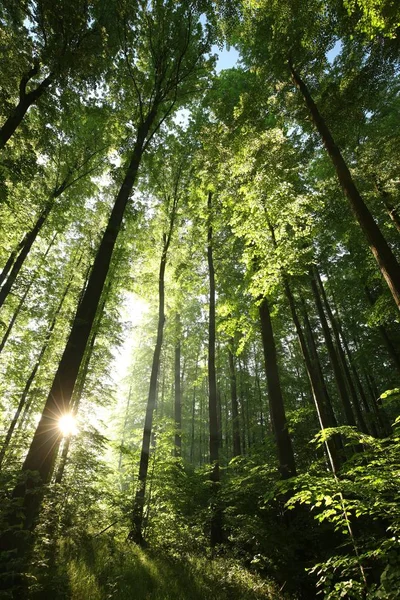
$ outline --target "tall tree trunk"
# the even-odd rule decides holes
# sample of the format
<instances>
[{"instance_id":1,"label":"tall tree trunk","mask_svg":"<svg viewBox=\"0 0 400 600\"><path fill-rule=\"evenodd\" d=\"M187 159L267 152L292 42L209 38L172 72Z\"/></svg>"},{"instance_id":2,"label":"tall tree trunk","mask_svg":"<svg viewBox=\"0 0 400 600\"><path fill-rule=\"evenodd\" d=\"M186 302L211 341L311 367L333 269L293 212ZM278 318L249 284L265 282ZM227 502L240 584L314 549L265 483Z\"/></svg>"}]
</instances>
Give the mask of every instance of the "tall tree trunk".
<instances>
[{"instance_id":1,"label":"tall tree trunk","mask_svg":"<svg viewBox=\"0 0 400 600\"><path fill-rule=\"evenodd\" d=\"M341 186L349 201L354 214L367 240L371 250L387 283L398 308L400 309L400 266L396 258L360 194L356 186L349 169L327 125L304 82L289 60L289 67L295 84L301 93L310 112L313 121L320 135L333 164Z\"/></svg>"},{"instance_id":2,"label":"tall tree trunk","mask_svg":"<svg viewBox=\"0 0 400 600\"><path fill-rule=\"evenodd\" d=\"M300 295L300 299L302 306L302 311L306 338L311 358L320 383L329 419L335 428L338 426L337 420L333 409L333 405L325 382L323 371L319 357L316 343L307 310L307 307L303 297Z\"/></svg>"},{"instance_id":3,"label":"tall tree trunk","mask_svg":"<svg viewBox=\"0 0 400 600\"><path fill-rule=\"evenodd\" d=\"M315 364L315 357L310 354L297 312L295 302L287 279L284 275L284 283L285 293L288 300L292 317L295 327L310 383L313 397L321 430L336 426L336 422L332 421L330 412L328 411L326 399L324 395L324 389L321 383L318 371ZM340 438L338 441L338 435L327 440L326 445L327 454L333 471L336 472L340 469L342 462L338 450L340 447Z\"/></svg>"},{"instance_id":4,"label":"tall tree trunk","mask_svg":"<svg viewBox=\"0 0 400 600\"><path fill-rule=\"evenodd\" d=\"M350 372L342 346L337 321L332 311L320 276L318 271L315 267L313 270L322 299L332 330L336 344L336 347L344 375L345 375L349 390L352 398L354 410L356 415L359 428L363 433L368 434L369 432L365 422L364 418L357 393Z\"/></svg>"},{"instance_id":5,"label":"tall tree trunk","mask_svg":"<svg viewBox=\"0 0 400 600\"><path fill-rule=\"evenodd\" d=\"M175 427L175 456L181 456L182 436L182 413L181 382L181 372L180 368L181 358L181 325L179 313L176 313L176 330L175 351L174 374L174 405Z\"/></svg>"},{"instance_id":6,"label":"tall tree trunk","mask_svg":"<svg viewBox=\"0 0 400 600\"><path fill-rule=\"evenodd\" d=\"M53 198L51 198L46 205L44 209L39 216L33 228L25 236L23 240L20 244L21 248L14 262L10 272L5 282L0 290L0 307L3 305L25 261L32 246L44 224L53 205Z\"/></svg>"},{"instance_id":7,"label":"tall tree trunk","mask_svg":"<svg viewBox=\"0 0 400 600\"><path fill-rule=\"evenodd\" d=\"M295 461L291 441L288 430L279 376L276 349L272 325L268 303L266 298L263 298L259 305L259 312L264 355L266 378L267 376L268 394L272 424L277 446L279 466L280 473L283 478L288 478L296 475Z\"/></svg>"},{"instance_id":8,"label":"tall tree trunk","mask_svg":"<svg viewBox=\"0 0 400 600\"><path fill-rule=\"evenodd\" d=\"M13 265L17 254L19 252L23 245L25 238L24 238L18 245L10 254L8 259L0 274L0 285L2 285L4 280L5 280Z\"/></svg>"},{"instance_id":9,"label":"tall tree trunk","mask_svg":"<svg viewBox=\"0 0 400 600\"><path fill-rule=\"evenodd\" d=\"M0 307L3 305L14 284L17 277L36 239L43 227L53 207L56 200L68 186L68 175L64 180L53 192L47 201L43 209L39 215L34 225L19 244L16 250L12 252L2 272L9 272L8 276L0 291Z\"/></svg>"},{"instance_id":10,"label":"tall tree trunk","mask_svg":"<svg viewBox=\"0 0 400 600\"><path fill-rule=\"evenodd\" d=\"M72 284L74 278L75 272L73 272L70 278L61 298L55 311L44 341L38 356L30 374L27 380L19 401L17 408L8 430L0 452L0 470L12 436L22 411L25 407L30 388L35 378L37 372L41 364L48 347L55 327L63 306ZM78 267L80 261L74 267Z\"/></svg>"},{"instance_id":11,"label":"tall tree trunk","mask_svg":"<svg viewBox=\"0 0 400 600\"><path fill-rule=\"evenodd\" d=\"M40 260L39 264L33 275L22 296L6 330L0 343L0 353L1 353L10 335L15 322L19 315L24 305L26 299L31 289L37 278L41 274L41 269L52 247L57 236L57 232L51 240L45 252L42 256Z\"/></svg>"},{"instance_id":12,"label":"tall tree trunk","mask_svg":"<svg viewBox=\"0 0 400 600\"><path fill-rule=\"evenodd\" d=\"M86 350L79 372L76 385L71 400L71 413L74 418L78 411L84 389L96 339L98 335L105 306L109 296L113 280L113 272L109 278L101 298L92 330L89 343ZM70 446L72 439L71 432L63 441L61 454L54 479L55 484L60 484L62 480L67 462ZM90 267L86 276L90 278ZM87 280L83 288L85 289Z\"/></svg>"},{"instance_id":13,"label":"tall tree trunk","mask_svg":"<svg viewBox=\"0 0 400 600\"><path fill-rule=\"evenodd\" d=\"M12 109L11 113L3 125L0 129L0 150L5 146L23 120L29 108L39 100L47 90L52 83L54 77L52 73L44 79L36 88L27 93L26 90L26 86L31 79L39 73L39 65L35 64L21 79L19 87L19 103Z\"/></svg>"},{"instance_id":14,"label":"tall tree trunk","mask_svg":"<svg viewBox=\"0 0 400 600\"><path fill-rule=\"evenodd\" d=\"M125 436L128 422L129 414L129 410L132 396L132 392L133 384L131 384L129 390L127 403L125 411L125 415L120 444L120 449L118 465L118 471L122 471L123 453L123 449L125 441Z\"/></svg>"},{"instance_id":15,"label":"tall tree trunk","mask_svg":"<svg viewBox=\"0 0 400 600\"><path fill-rule=\"evenodd\" d=\"M192 406L192 412L191 435L190 458L191 465L194 461L195 436L195 418L196 398L197 380L198 366L199 356L197 353L196 360L195 373L193 389Z\"/></svg>"},{"instance_id":16,"label":"tall tree trunk","mask_svg":"<svg viewBox=\"0 0 400 600\"><path fill-rule=\"evenodd\" d=\"M209 276L209 325L208 348L208 375L209 391L208 395L209 415L209 441L210 461L212 465L211 478L213 486L212 490L213 496L211 520L211 547L223 542L222 529L222 514L218 497L220 477L219 458L219 436L218 417L217 394L216 369L215 363L216 347L215 298L216 298L215 275L213 256L212 200L212 192L208 193L208 220L207 253Z\"/></svg>"},{"instance_id":17,"label":"tall tree trunk","mask_svg":"<svg viewBox=\"0 0 400 600\"><path fill-rule=\"evenodd\" d=\"M240 432L239 413L238 408L237 387L236 374L234 360L234 356L232 351L229 346L228 351L229 368L230 378L231 403L232 417L232 429L233 451L233 457L241 455ZM234 342L231 340L232 348Z\"/></svg>"},{"instance_id":18,"label":"tall tree trunk","mask_svg":"<svg viewBox=\"0 0 400 600\"><path fill-rule=\"evenodd\" d=\"M33 530L42 499L42 484L50 481L62 436L58 426L59 417L69 412L72 394L83 358L107 275L113 251L129 197L136 179L147 136L157 113L154 109L149 114L145 122L139 127L135 146L121 187L118 194L96 256L85 293L78 307L69 337L52 384L44 409L22 468L22 478L13 491L13 498L23 499L24 515L21 510L10 515L8 521L11 525L21 524L24 529ZM24 549L14 533L10 530L0 537L0 549L9 550L15 548L22 554ZM30 477L28 473L36 471L39 477ZM36 493L26 493L29 490Z\"/></svg>"},{"instance_id":19,"label":"tall tree trunk","mask_svg":"<svg viewBox=\"0 0 400 600\"><path fill-rule=\"evenodd\" d=\"M177 205L177 195L175 195L173 200L168 233L163 233L163 246L160 264L158 286L159 302L157 335L152 364L149 389L140 459L138 479L131 520L132 528L129 534L129 539L140 545L145 545L143 534L143 520L145 500L146 482L148 473L154 409L156 404L158 375L160 367L160 359L162 346L165 317L165 273L168 251L172 236Z\"/></svg>"},{"instance_id":20,"label":"tall tree trunk","mask_svg":"<svg viewBox=\"0 0 400 600\"><path fill-rule=\"evenodd\" d=\"M352 408L348 396L346 386L341 369L338 356L332 340L331 334L324 311L317 285L312 273L310 273L310 282L319 318L322 328L327 349L331 365L333 370L335 382L344 411L347 424L352 426L356 426L356 423Z\"/></svg>"}]
</instances>

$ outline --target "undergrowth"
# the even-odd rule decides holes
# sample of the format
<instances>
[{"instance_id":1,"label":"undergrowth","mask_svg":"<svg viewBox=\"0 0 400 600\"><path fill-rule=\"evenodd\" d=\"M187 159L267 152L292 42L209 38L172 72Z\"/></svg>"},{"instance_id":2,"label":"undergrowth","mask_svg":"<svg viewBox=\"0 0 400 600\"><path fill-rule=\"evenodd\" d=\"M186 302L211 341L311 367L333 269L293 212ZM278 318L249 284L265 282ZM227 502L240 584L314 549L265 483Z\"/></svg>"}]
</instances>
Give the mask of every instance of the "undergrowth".
<instances>
[{"instance_id":1,"label":"undergrowth","mask_svg":"<svg viewBox=\"0 0 400 600\"><path fill-rule=\"evenodd\" d=\"M55 600L148 600L282 600L286 597L274 583L268 582L233 559L224 557L212 558L188 554L179 556L162 553L152 550L142 550L122 539L116 540L110 534L98 540L89 540L77 553L65 543L61 549L56 570L44 585L38 585L37 590L32 597L36 599L51 598Z\"/></svg>"}]
</instances>

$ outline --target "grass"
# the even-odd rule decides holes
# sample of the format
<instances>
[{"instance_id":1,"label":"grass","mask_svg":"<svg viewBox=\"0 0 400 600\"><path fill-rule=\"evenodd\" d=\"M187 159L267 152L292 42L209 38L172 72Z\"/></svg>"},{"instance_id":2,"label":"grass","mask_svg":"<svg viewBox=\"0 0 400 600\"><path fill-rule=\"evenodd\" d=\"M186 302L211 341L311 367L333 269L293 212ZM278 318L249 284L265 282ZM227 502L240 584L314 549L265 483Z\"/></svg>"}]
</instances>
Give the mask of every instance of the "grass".
<instances>
[{"instance_id":1,"label":"grass","mask_svg":"<svg viewBox=\"0 0 400 600\"><path fill-rule=\"evenodd\" d=\"M55 600L262 600L283 600L284 596L280 593L275 584L264 580L254 573L246 569L235 560L222 557L212 559L187 554L178 558L148 550L142 550L124 541L115 541L110 538L94 540L86 548L82 548L77 556L69 557L66 551L62 553L58 562L57 573L50 574L46 587L38 593L37 598L49 597Z\"/></svg>"}]
</instances>

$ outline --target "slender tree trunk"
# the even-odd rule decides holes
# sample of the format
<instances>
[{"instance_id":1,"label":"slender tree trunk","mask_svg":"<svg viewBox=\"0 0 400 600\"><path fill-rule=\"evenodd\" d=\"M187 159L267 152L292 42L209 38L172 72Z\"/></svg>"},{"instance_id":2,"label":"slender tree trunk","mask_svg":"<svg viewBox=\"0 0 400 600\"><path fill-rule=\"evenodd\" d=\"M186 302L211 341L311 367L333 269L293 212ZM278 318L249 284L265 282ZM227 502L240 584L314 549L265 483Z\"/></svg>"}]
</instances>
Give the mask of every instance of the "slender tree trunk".
<instances>
[{"instance_id":1,"label":"slender tree trunk","mask_svg":"<svg viewBox=\"0 0 400 600\"><path fill-rule=\"evenodd\" d=\"M297 312L294 299L288 281L284 275L284 286L292 317L296 330L301 350L304 360L311 387L313 397L321 430L336 426L336 422L332 421L331 416L327 408L323 387L321 383L318 371L315 365L315 356L312 360L312 355L309 353L306 341ZM327 453L333 471L336 472L340 469L342 462L338 450L340 447L340 440L335 436L326 441L326 447Z\"/></svg>"},{"instance_id":2,"label":"slender tree trunk","mask_svg":"<svg viewBox=\"0 0 400 600\"><path fill-rule=\"evenodd\" d=\"M356 423L351 405L348 397L345 383L341 369L338 356L332 340L331 333L326 318L317 285L312 273L310 273L310 280L316 306L322 328L327 349L330 361L333 371L336 385L344 411L347 424L352 426L356 426Z\"/></svg>"},{"instance_id":3,"label":"slender tree trunk","mask_svg":"<svg viewBox=\"0 0 400 600\"><path fill-rule=\"evenodd\" d=\"M318 270L314 267L314 272L317 283L333 333L339 358L348 386L352 398L354 410L356 415L359 428L363 433L368 434L369 432L365 422L364 418L357 393L350 372L342 346L337 321L332 311L321 279Z\"/></svg>"},{"instance_id":4,"label":"slender tree trunk","mask_svg":"<svg viewBox=\"0 0 400 600\"><path fill-rule=\"evenodd\" d=\"M232 427L233 449L233 457L241 455L240 433L239 414L238 408L237 385L234 358L231 348L228 348L229 369L230 375L231 406L232 414ZM233 346L233 340L231 340L232 348Z\"/></svg>"},{"instance_id":5,"label":"slender tree trunk","mask_svg":"<svg viewBox=\"0 0 400 600\"><path fill-rule=\"evenodd\" d=\"M305 334L311 358L318 377L325 402L329 420L336 428L338 425L334 411L333 406L325 381L322 367L320 361L312 327L309 318L306 305L304 300L300 295L300 299L302 306L302 311L305 329Z\"/></svg>"},{"instance_id":6,"label":"slender tree trunk","mask_svg":"<svg viewBox=\"0 0 400 600\"><path fill-rule=\"evenodd\" d=\"M291 441L288 430L281 388L279 376L275 343L267 298L263 298L259 305L259 312L265 364L265 369L267 380L270 411L274 434L276 440L280 473L283 478L288 478L296 475L295 461Z\"/></svg>"},{"instance_id":7,"label":"slender tree trunk","mask_svg":"<svg viewBox=\"0 0 400 600\"><path fill-rule=\"evenodd\" d=\"M208 223L207 252L209 276L209 328L208 351L208 376L209 392L208 396L209 402L209 441L210 461L212 465L211 478L213 486L212 492L213 496L211 522L211 547L223 542L222 529L222 514L218 498L220 477L219 458L219 436L218 417L217 394L216 369L215 363L216 349L215 296L216 298L215 277L213 254L212 204L212 192L208 193Z\"/></svg>"},{"instance_id":8,"label":"slender tree trunk","mask_svg":"<svg viewBox=\"0 0 400 600\"><path fill-rule=\"evenodd\" d=\"M43 265L52 247L57 236L56 233L51 240L45 252L42 256L40 260L39 264L33 275L22 296L6 330L0 343L0 353L1 353L10 335L15 322L19 315L24 305L26 299L32 287L40 273Z\"/></svg>"},{"instance_id":9,"label":"slender tree trunk","mask_svg":"<svg viewBox=\"0 0 400 600\"><path fill-rule=\"evenodd\" d=\"M31 248L43 226L52 208L56 196L52 194L45 207L40 214L34 226L25 236L23 240L20 244L20 249L13 264L10 272L5 282L0 290L0 307L3 305L26 259Z\"/></svg>"},{"instance_id":10,"label":"slender tree trunk","mask_svg":"<svg viewBox=\"0 0 400 600\"><path fill-rule=\"evenodd\" d=\"M63 305L71 287L75 273L73 272L55 311L46 336L36 361L27 380L19 401L17 409L11 422L2 447L0 451L0 470L12 436L22 411L25 407L30 388L35 378L37 372L42 363L42 360L50 343L51 338L59 316L62 310ZM80 261L74 266L78 267Z\"/></svg>"},{"instance_id":11,"label":"slender tree trunk","mask_svg":"<svg viewBox=\"0 0 400 600\"><path fill-rule=\"evenodd\" d=\"M197 379L198 367L198 363L199 357L197 354L196 359L195 373L193 389L192 406L192 412L191 435L190 458L191 465L194 461L195 437L195 419L196 399Z\"/></svg>"},{"instance_id":12,"label":"slender tree trunk","mask_svg":"<svg viewBox=\"0 0 400 600\"><path fill-rule=\"evenodd\" d=\"M143 124L139 127L136 142L124 180L118 194L96 256L85 293L78 308L67 343L56 373L39 423L34 434L31 445L22 468L23 477L14 489L13 498L23 498L24 516L20 511L9 516L10 526L20 523L24 529L33 530L41 504L42 496L42 484L50 481L62 436L58 426L59 417L69 412L71 397L83 358L107 275L114 247L128 201L136 178L147 136L156 114L154 109ZM9 550L15 548L23 554L24 549L14 533L10 530L0 537L0 549ZM28 472L36 471L39 477L29 477ZM36 492L27 494L28 490Z\"/></svg>"},{"instance_id":13,"label":"slender tree trunk","mask_svg":"<svg viewBox=\"0 0 400 600\"><path fill-rule=\"evenodd\" d=\"M129 411L132 394L132 390L133 384L131 384L129 390L127 404L126 406L124 422L123 427L120 444L120 449L118 465L118 471L122 471L123 452L123 448L125 441L125 437L127 426L129 415Z\"/></svg>"},{"instance_id":14,"label":"slender tree trunk","mask_svg":"<svg viewBox=\"0 0 400 600\"><path fill-rule=\"evenodd\" d=\"M2 285L7 276L11 269L15 260L15 257L22 247L25 238L18 244L17 248L12 251L7 261L0 274L0 285Z\"/></svg>"},{"instance_id":15,"label":"slender tree trunk","mask_svg":"<svg viewBox=\"0 0 400 600\"><path fill-rule=\"evenodd\" d=\"M312 97L305 83L295 70L291 61L289 61L290 70L295 84L301 93L310 112L313 121L320 135L333 164L341 186L349 201L354 214L363 231L372 252L387 283L398 308L400 309L400 266L397 260L359 192L352 177L349 169L328 127Z\"/></svg>"},{"instance_id":16,"label":"slender tree trunk","mask_svg":"<svg viewBox=\"0 0 400 600\"><path fill-rule=\"evenodd\" d=\"M53 74L51 74L44 79L36 88L27 93L26 90L26 86L31 79L39 73L39 65L34 65L31 70L24 75L21 79L19 87L19 103L12 109L11 113L3 125L0 129L0 150L5 146L23 120L29 108L39 100L47 90L53 81Z\"/></svg>"},{"instance_id":17,"label":"slender tree trunk","mask_svg":"<svg viewBox=\"0 0 400 600\"><path fill-rule=\"evenodd\" d=\"M176 331L175 352L174 375L175 382L174 383L174 403L175 425L176 432L175 433L175 457L181 456L182 446L182 413L181 382L181 374L180 370L181 358L181 325L179 313L176 313Z\"/></svg>"},{"instance_id":18,"label":"slender tree trunk","mask_svg":"<svg viewBox=\"0 0 400 600\"><path fill-rule=\"evenodd\" d=\"M153 420L153 415L156 403L158 374L160 367L160 359L162 346L165 317L165 272L167 261L167 257L172 235L177 205L177 196L175 196L170 218L169 229L168 233L163 235L163 246L159 272L158 290L159 296L158 322L156 342L153 357L147 405L145 419L137 485L132 514L132 528L129 534L129 539L140 545L145 545L143 534L143 520L145 500L146 483L148 471Z\"/></svg>"}]
</instances>

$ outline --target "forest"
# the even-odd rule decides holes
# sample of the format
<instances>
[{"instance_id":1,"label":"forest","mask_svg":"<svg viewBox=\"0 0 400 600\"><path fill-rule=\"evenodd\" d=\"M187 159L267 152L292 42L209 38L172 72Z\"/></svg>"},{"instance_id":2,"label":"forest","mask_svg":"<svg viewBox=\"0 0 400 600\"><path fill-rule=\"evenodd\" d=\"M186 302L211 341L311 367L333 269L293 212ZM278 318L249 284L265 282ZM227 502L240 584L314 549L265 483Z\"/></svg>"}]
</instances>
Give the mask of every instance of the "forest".
<instances>
[{"instance_id":1,"label":"forest","mask_svg":"<svg viewBox=\"0 0 400 600\"><path fill-rule=\"evenodd\" d=\"M396 600L400 595L400 7L397 0L0 0L0 10L0 598L32 600L313 600Z\"/></svg>"}]
</instances>

